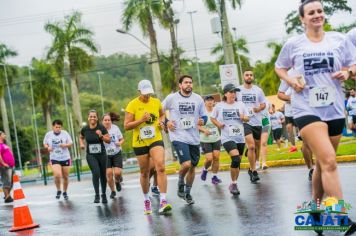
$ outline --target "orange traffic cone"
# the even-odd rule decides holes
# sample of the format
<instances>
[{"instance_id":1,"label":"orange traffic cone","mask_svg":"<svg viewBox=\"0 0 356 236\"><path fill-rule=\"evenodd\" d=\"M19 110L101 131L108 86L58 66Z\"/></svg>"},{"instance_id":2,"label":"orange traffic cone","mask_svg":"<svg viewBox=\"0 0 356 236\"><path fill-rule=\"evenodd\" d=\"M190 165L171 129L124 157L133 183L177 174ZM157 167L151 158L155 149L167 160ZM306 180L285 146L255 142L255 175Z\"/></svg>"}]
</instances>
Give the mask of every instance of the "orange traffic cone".
<instances>
[{"instance_id":1,"label":"orange traffic cone","mask_svg":"<svg viewBox=\"0 0 356 236\"><path fill-rule=\"evenodd\" d=\"M19 177L16 175L13 176L14 202L14 206L13 210L14 222L13 227L9 230L10 232L17 231L34 228L39 227L39 224L35 224L32 219L30 211L25 201L25 197L23 192L19 181Z\"/></svg>"}]
</instances>

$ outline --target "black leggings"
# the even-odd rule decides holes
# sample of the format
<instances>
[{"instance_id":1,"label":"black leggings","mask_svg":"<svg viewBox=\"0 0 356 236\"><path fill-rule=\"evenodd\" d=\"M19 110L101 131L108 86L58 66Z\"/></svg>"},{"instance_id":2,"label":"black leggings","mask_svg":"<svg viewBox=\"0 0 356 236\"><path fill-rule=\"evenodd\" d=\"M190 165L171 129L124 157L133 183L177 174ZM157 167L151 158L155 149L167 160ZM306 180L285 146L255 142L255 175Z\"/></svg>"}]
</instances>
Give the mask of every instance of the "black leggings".
<instances>
[{"instance_id":1,"label":"black leggings","mask_svg":"<svg viewBox=\"0 0 356 236\"><path fill-rule=\"evenodd\" d=\"M92 180L96 196L97 195L99 194L99 177L100 179L102 194L106 194L106 189L107 183L106 176L107 156L105 155L93 155L87 154L86 158L92 173Z\"/></svg>"}]
</instances>

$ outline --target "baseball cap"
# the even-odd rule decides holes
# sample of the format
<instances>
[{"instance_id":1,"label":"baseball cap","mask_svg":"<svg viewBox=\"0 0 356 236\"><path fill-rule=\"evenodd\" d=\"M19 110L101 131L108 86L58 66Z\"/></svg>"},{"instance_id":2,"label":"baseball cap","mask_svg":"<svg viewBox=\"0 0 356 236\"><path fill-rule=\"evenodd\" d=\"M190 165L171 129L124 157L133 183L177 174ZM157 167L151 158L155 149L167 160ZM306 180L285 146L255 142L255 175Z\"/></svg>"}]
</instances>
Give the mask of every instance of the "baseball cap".
<instances>
[{"instance_id":1,"label":"baseball cap","mask_svg":"<svg viewBox=\"0 0 356 236\"><path fill-rule=\"evenodd\" d=\"M138 89L143 95L152 94L154 93L153 87L150 81L148 80L141 80L138 84Z\"/></svg>"},{"instance_id":2,"label":"baseball cap","mask_svg":"<svg viewBox=\"0 0 356 236\"><path fill-rule=\"evenodd\" d=\"M204 98L204 100L214 100L214 97L211 95L206 95Z\"/></svg>"},{"instance_id":3,"label":"baseball cap","mask_svg":"<svg viewBox=\"0 0 356 236\"><path fill-rule=\"evenodd\" d=\"M223 91L224 94L231 91L240 92L240 89L236 87L234 87L236 86L232 84L228 84L224 86Z\"/></svg>"}]
</instances>

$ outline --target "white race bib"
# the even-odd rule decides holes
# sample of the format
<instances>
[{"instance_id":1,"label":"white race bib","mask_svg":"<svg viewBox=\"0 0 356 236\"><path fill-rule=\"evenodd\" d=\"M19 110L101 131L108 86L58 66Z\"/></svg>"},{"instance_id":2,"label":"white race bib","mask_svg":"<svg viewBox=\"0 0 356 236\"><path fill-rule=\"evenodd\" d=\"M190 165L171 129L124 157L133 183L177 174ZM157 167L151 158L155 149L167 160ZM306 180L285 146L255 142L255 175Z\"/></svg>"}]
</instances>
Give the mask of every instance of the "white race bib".
<instances>
[{"instance_id":1,"label":"white race bib","mask_svg":"<svg viewBox=\"0 0 356 236\"><path fill-rule=\"evenodd\" d=\"M141 128L140 129L140 135L141 139L145 139L154 138L155 136L155 128L152 126L146 126Z\"/></svg>"},{"instance_id":2,"label":"white race bib","mask_svg":"<svg viewBox=\"0 0 356 236\"><path fill-rule=\"evenodd\" d=\"M184 129L188 129L193 128L195 124L194 121L194 117L184 117L186 118L181 118L180 120L180 124L183 130Z\"/></svg>"},{"instance_id":3,"label":"white race bib","mask_svg":"<svg viewBox=\"0 0 356 236\"><path fill-rule=\"evenodd\" d=\"M53 153L58 156L62 155L63 153L63 152L62 148L58 147L57 147L53 149Z\"/></svg>"},{"instance_id":4,"label":"white race bib","mask_svg":"<svg viewBox=\"0 0 356 236\"><path fill-rule=\"evenodd\" d=\"M218 128L216 127L211 127L213 128L209 128L211 129L209 130L212 136L213 135L218 135L219 133Z\"/></svg>"},{"instance_id":5,"label":"white race bib","mask_svg":"<svg viewBox=\"0 0 356 236\"><path fill-rule=\"evenodd\" d=\"M253 110L254 109L249 109L248 112L249 113L249 117L253 117L255 114Z\"/></svg>"},{"instance_id":6,"label":"white race bib","mask_svg":"<svg viewBox=\"0 0 356 236\"><path fill-rule=\"evenodd\" d=\"M243 133L243 126L239 125L229 125L228 129L228 133L230 137L241 136Z\"/></svg>"},{"instance_id":7,"label":"white race bib","mask_svg":"<svg viewBox=\"0 0 356 236\"><path fill-rule=\"evenodd\" d=\"M309 105L312 107L322 107L332 105L335 101L335 90L331 87L315 87L309 90Z\"/></svg>"},{"instance_id":8,"label":"white race bib","mask_svg":"<svg viewBox=\"0 0 356 236\"><path fill-rule=\"evenodd\" d=\"M116 148L111 146L106 149L107 155L112 155L116 154Z\"/></svg>"},{"instance_id":9,"label":"white race bib","mask_svg":"<svg viewBox=\"0 0 356 236\"><path fill-rule=\"evenodd\" d=\"M88 145L89 151L89 153L92 154L96 154L101 153L101 144L90 144Z\"/></svg>"}]
</instances>

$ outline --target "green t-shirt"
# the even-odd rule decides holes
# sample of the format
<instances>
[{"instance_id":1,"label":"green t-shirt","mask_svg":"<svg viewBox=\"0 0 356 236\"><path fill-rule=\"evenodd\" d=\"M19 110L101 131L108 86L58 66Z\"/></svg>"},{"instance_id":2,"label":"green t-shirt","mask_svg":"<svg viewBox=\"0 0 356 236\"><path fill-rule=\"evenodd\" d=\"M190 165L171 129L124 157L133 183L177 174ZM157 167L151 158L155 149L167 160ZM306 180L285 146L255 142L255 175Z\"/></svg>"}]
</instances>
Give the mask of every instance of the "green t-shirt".
<instances>
[{"instance_id":1,"label":"green t-shirt","mask_svg":"<svg viewBox=\"0 0 356 236\"><path fill-rule=\"evenodd\" d=\"M220 136L219 129L211 122L210 118L212 113L211 112L207 112L208 120L205 126L203 126L203 128L208 129L212 134L207 136L207 135L204 134L204 132L200 132L200 142L205 143L213 143L219 140L220 140Z\"/></svg>"}]
</instances>

